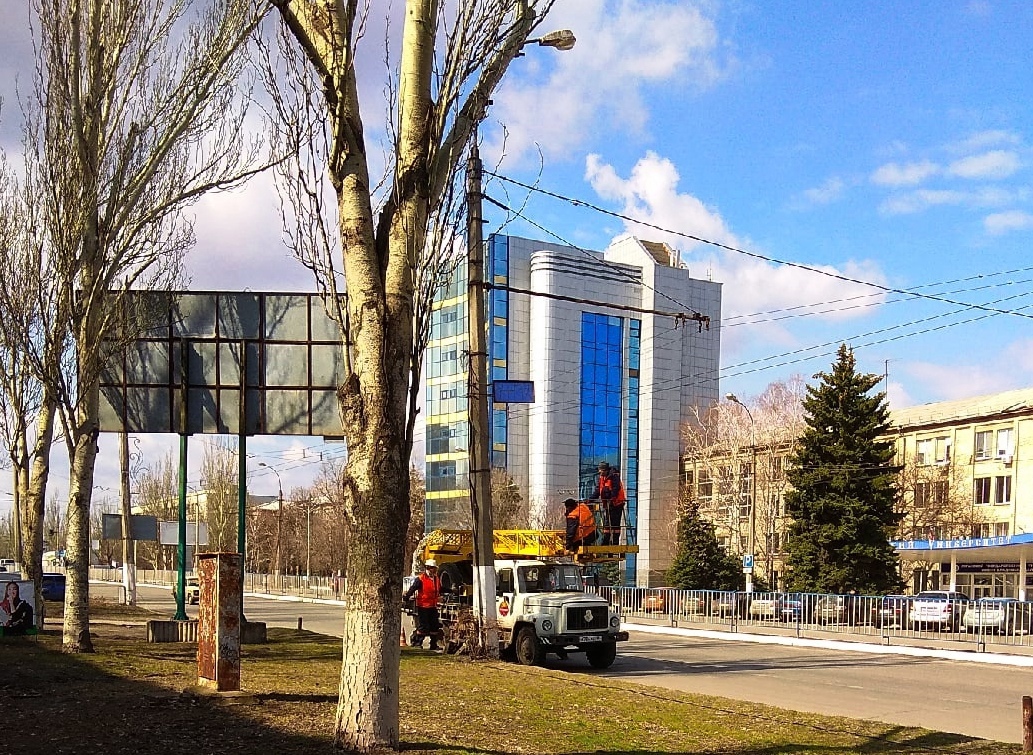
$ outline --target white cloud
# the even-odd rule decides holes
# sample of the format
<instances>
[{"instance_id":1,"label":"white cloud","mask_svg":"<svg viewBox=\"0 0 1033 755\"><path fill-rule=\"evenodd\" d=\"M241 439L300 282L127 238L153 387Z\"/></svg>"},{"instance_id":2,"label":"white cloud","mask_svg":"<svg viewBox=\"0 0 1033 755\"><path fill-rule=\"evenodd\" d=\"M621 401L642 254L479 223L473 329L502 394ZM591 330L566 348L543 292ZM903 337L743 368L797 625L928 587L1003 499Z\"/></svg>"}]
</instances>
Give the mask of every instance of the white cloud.
<instances>
[{"instance_id":1,"label":"white cloud","mask_svg":"<svg viewBox=\"0 0 1033 755\"><path fill-rule=\"evenodd\" d=\"M872 311L846 299L873 294L872 287L842 279L850 278L884 284L882 271L871 262L850 262L839 268L829 265L812 266L828 274L775 263L687 239L686 234L738 248L749 249L751 245L739 239L715 208L709 207L696 196L678 191L679 173L670 160L650 152L635 164L627 177L623 177L598 155L590 155L586 162L586 179L602 198L621 204L621 212L649 224L626 223L626 231L646 239L665 242L683 252L683 257L695 277L705 277L723 283L722 317L727 318L776 309L832 301L817 308L823 312L805 320L824 323L866 316ZM763 344L768 351L775 345L797 346L797 337L784 325L770 317L747 328L729 328L722 337L722 349L734 353L742 348L744 339ZM671 230L665 233L652 226Z\"/></svg>"},{"instance_id":2,"label":"white cloud","mask_svg":"<svg viewBox=\"0 0 1033 755\"><path fill-rule=\"evenodd\" d=\"M948 175L969 179L1003 179L1012 175L1020 168L1020 161L1018 156L1015 152L1003 150L992 150L981 154L968 156L952 163L947 169Z\"/></svg>"},{"instance_id":3,"label":"white cloud","mask_svg":"<svg viewBox=\"0 0 1033 755\"><path fill-rule=\"evenodd\" d=\"M268 172L251 179L242 189L205 195L194 207L197 244L186 257L186 266L192 290L310 291L315 287L311 273L293 258L283 243L279 201Z\"/></svg>"},{"instance_id":4,"label":"white cloud","mask_svg":"<svg viewBox=\"0 0 1033 755\"><path fill-rule=\"evenodd\" d=\"M930 397L929 401L952 401L956 399L967 399L974 396L985 396L1016 387L1008 377L999 370L992 366L952 364L948 365L939 365L923 361L913 361L902 368L915 384L921 385Z\"/></svg>"},{"instance_id":5,"label":"white cloud","mask_svg":"<svg viewBox=\"0 0 1033 755\"><path fill-rule=\"evenodd\" d=\"M489 139L484 152L493 161L504 152L508 159L520 159L533 152L537 143L548 156L567 156L578 146L614 127L629 132L644 131L650 117L645 98L647 88L677 81L679 88L705 89L713 85L722 75L718 36L714 20L699 8L676 2L661 3L632 0L616 3L603 0L580 0L576 3L562 3L548 16L547 28L571 28L579 41L568 53L536 48L512 64L489 112L489 120L503 123L506 130L504 145L501 137Z\"/></svg>"},{"instance_id":6,"label":"white cloud","mask_svg":"<svg viewBox=\"0 0 1033 755\"><path fill-rule=\"evenodd\" d=\"M804 205L815 206L826 205L836 201L843 196L845 188L845 183L840 177L830 177L820 186L803 191L801 197Z\"/></svg>"},{"instance_id":7,"label":"white cloud","mask_svg":"<svg viewBox=\"0 0 1033 755\"><path fill-rule=\"evenodd\" d=\"M939 364L928 362L914 362L903 365L901 370L913 378L912 382L922 385L934 400L950 400L990 394L1022 388L1030 385L1033 378L1033 339L1028 338L1014 341L1008 344L987 362L976 365L968 365L955 362L948 364Z\"/></svg>"},{"instance_id":8,"label":"white cloud","mask_svg":"<svg viewBox=\"0 0 1033 755\"><path fill-rule=\"evenodd\" d=\"M972 208L999 207L1022 200L1029 194L1027 190L1012 190L995 187L985 187L977 190L969 191L938 189L922 189L889 197L880 206L880 212L887 215L912 214L920 212L935 206L950 205Z\"/></svg>"},{"instance_id":9,"label":"white cloud","mask_svg":"<svg viewBox=\"0 0 1033 755\"><path fill-rule=\"evenodd\" d=\"M947 146L948 151L957 154L968 154L988 149L992 147L1020 145L1022 141L1020 135L1004 130L986 130L972 134L964 139Z\"/></svg>"},{"instance_id":10,"label":"white cloud","mask_svg":"<svg viewBox=\"0 0 1033 755\"><path fill-rule=\"evenodd\" d=\"M925 161L901 164L894 162L885 164L876 169L871 176L871 182L878 185L896 187L918 185L928 178L939 173L940 167L931 161Z\"/></svg>"},{"instance_id":11,"label":"white cloud","mask_svg":"<svg viewBox=\"0 0 1033 755\"><path fill-rule=\"evenodd\" d=\"M988 214L984 219L984 228L990 235L1002 235L1011 231L1033 228L1033 214L1018 210Z\"/></svg>"}]
</instances>

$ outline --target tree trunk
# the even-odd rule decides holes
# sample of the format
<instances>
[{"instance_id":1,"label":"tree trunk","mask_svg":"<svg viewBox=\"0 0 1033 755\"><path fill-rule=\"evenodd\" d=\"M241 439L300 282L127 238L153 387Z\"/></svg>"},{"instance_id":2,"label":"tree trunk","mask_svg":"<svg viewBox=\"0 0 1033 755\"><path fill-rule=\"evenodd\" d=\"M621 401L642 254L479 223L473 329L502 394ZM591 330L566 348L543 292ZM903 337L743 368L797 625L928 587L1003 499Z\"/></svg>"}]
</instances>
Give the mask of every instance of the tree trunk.
<instances>
[{"instance_id":1,"label":"tree trunk","mask_svg":"<svg viewBox=\"0 0 1033 755\"><path fill-rule=\"evenodd\" d=\"M36 586L37 604L37 616L41 616L42 597L40 589L43 570L42 560L44 543L45 500L49 474L50 450L53 439L56 414L56 403L46 395L39 411L36 424L36 435L31 454L26 453L19 463L19 496L22 507L23 547L23 568L26 578L33 580Z\"/></svg>"},{"instance_id":2,"label":"tree trunk","mask_svg":"<svg viewBox=\"0 0 1033 755\"><path fill-rule=\"evenodd\" d=\"M75 437L71 462L70 494L67 515L67 532L66 555L67 579L64 613L63 650L70 653L93 652L89 623L89 573L91 546L90 535L90 512L99 429L98 414L99 393L95 379L90 384L82 385L82 402L77 413ZM79 374L96 374L81 370Z\"/></svg>"}]
</instances>

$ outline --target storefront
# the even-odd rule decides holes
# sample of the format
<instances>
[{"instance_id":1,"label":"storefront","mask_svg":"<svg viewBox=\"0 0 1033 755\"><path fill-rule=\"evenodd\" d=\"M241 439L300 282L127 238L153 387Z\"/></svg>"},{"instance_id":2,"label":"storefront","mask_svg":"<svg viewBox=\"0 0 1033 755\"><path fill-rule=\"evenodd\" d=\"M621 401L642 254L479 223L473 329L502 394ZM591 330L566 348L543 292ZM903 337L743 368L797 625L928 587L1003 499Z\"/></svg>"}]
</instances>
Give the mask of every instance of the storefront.
<instances>
[{"instance_id":1,"label":"storefront","mask_svg":"<svg viewBox=\"0 0 1033 755\"><path fill-rule=\"evenodd\" d=\"M1024 600L1033 595L1033 533L1000 537L941 540L892 541L897 553L905 567L909 563L914 565L916 573L926 572L925 589L958 590L973 599L988 597L1010 597Z\"/></svg>"}]
</instances>

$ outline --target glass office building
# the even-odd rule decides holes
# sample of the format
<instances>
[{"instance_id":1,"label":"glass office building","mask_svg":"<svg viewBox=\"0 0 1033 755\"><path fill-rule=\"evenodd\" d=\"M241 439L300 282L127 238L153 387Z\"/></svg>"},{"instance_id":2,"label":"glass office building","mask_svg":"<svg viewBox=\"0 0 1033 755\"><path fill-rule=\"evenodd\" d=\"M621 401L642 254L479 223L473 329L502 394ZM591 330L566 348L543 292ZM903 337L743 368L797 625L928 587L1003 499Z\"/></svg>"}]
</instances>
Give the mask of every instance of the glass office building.
<instances>
[{"instance_id":1,"label":"glass office building","mask_svg":"<svg viewBox=\"0 0 1033 755\"><path fill-rule=\"evenodd\" d=\"M535 393L533 404L490 404L492 464L509 472L530 504L531 527L563 528L562 499L589 496L595 484L597 464L603 460L618 468L628 494L627 518L640 554L627 562L627 584L658 585L674 554L682 425L718 400L720 284L693 278L669 247L624 235L602 253L515 237L498 235L488 239L487 274L494 286L488 297L489 380L532 380ZM468 509L467 349L466 281L461 275L437 297L425 364L427 512L427 529L454 525ZM709 328L671 316L695 313L711 318Z\"/></svg>"}]
</instances>

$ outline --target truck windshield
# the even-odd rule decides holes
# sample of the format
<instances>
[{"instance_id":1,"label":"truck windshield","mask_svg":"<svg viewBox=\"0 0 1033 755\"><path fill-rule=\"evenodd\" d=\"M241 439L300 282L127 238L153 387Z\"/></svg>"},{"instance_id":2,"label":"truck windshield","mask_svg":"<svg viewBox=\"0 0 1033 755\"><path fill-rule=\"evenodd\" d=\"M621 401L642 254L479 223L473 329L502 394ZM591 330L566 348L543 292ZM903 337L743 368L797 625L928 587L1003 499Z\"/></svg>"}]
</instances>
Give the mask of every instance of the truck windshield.
<instances>
[{"instance_id":1,"label":"truck windshield","mask_svg":"<svg viewBox=\"0 0 1033 755\"><path fill-rule=\"evenodd\" d=\"M549 564L545 565L522 566L518 569L523 592L532 593L574 591L578 592L582 591L582 579L580 568L574 564Z\"/></svg>"}]
</instances>

